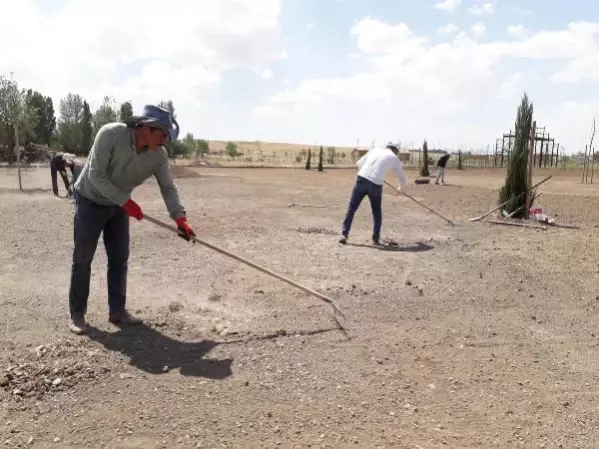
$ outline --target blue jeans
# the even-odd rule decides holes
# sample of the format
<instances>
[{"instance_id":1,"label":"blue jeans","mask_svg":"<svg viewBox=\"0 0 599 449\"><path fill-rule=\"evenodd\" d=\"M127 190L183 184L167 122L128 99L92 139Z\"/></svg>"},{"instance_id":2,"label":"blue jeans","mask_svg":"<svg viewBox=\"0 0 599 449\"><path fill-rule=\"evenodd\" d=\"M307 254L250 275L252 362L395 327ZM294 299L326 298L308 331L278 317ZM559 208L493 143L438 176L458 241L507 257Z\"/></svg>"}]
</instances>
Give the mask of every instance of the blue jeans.
<instances>
[{"instance_id":1,"label":"blue jeans","mask_svg":"<svg viewBox=\"0 0 599 449\"><path fill-rule=\"evenodd\" d=\"M347 212L343 224L342 234L347 237L349 234L354 216L360 205L364 197L368 196L371 206L374 224L372 239L378 241L382 224L382 185L378 185L362 177L358 176L352 192Z\"/></svg>"},{"instance_id":2,"label":"blue jeans","mask_svg":"<svg viewBox=\"0 0 599 449\"><path fill-rule=\"evenodd\" d=\"M126 289L129 253L129 218L123 209L119 206L107 206L99 205L80 195L78 191L75 191L74 238L74 245L69 295L69 306L71 315L75 313L86 314L90 287L91 267L100 235L103 231L103 239L108 261L107 280L109 313L121 312L125 307L126 299Z\"/></svg>"}]
</instances>

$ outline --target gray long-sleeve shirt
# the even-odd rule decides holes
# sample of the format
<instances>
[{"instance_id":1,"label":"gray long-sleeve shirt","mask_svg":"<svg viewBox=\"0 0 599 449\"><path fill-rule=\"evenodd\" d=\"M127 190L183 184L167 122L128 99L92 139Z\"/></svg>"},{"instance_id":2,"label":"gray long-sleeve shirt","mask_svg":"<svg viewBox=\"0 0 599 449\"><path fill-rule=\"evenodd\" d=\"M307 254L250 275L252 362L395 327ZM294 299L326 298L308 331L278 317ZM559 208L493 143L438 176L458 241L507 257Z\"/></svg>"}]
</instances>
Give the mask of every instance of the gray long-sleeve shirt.
<instances>
[{"instance_id":1,"label":"gray long-sleeve shirt","mask_svg":"<svg viewBox=\"0 0 599 449\"><path fill-rule=\"evenodd\" d=\"M140 185L152 175L156 177L163 198L170 216L174 221L179 217L186 217L186 211L181 203L178 190L174 182L170 171L168 155L165 148L161 147L154 151L147 151L137 152L135 144L135 128L129 128L123 123L110 123L101 127L96 136L87 160L82 171L75 184L75 189L84 197L100 205L115 205L123 206L129 198L134 188Z\"/></svg>"}]
</instances>

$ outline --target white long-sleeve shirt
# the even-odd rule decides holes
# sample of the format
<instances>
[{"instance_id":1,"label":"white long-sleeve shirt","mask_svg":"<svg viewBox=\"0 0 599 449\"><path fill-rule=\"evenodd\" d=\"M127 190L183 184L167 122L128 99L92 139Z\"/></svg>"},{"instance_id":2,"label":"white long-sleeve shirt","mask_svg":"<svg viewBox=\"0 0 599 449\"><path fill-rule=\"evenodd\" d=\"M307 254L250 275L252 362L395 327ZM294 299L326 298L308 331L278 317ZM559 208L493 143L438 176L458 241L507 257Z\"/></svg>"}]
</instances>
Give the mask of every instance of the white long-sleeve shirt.
<instances>
[{"instance_id":1,"label":"white long-sleeve shirt","mask_svg":"<svg viewBox=\"0 0 599 449\"><path fill-rule=\"evenodd\" d=\"M357 161L358 176L365 178L378 185L382 185L386 174L391 168L395 171L398 177L400 186L403 188L407 182L407 178L404 172L402 163L398 157L389 148L372 148Z\"/></svg>"}]
</instances>

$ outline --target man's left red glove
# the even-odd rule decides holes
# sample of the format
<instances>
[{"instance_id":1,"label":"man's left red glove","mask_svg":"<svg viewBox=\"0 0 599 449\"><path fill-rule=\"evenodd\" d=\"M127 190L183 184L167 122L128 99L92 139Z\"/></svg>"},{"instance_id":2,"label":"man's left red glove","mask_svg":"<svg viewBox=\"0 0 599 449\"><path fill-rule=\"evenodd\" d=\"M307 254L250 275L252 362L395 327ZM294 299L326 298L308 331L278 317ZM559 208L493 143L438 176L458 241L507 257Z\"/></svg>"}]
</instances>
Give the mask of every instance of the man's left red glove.
<instances>
[{"instance_id":1,"label":"man's left red glove","mask_svg":"<svg viewBox=\"0 0 599 449\"><path fill-rule=\"evenodd\" d=\"M179 217L176 221L178 230L178 234L179 236L187 241L190 241L192 237L196 236L184 217Z\"/></svg>"}]
</instances>

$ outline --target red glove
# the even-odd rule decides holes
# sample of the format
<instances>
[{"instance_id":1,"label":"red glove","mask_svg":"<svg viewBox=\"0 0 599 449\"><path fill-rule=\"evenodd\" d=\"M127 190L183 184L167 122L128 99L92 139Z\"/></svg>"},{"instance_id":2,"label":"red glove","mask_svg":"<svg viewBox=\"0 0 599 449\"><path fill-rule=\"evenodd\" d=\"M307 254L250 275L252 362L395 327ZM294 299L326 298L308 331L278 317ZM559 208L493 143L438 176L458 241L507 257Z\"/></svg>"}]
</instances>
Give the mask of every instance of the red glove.
<instances>
[{"instance_id":1,"label":"red glove","mask_svg":"<svg viewBox=\"0 0 599 449\"><path fill-rule=\"evenodd\" d=\"M122 206L128 216L136 219L139 220L143 219L143 213L139 205L131 199L128 199L126 203Z\"/></svg>"},{"instance_id":2,"label":"red glove","mask_svg":"<svg viewBox=\"0 0 599 449\"><path fill-rule=\"evenodd\" d=\"M178 234L179 236L187 241L190 241L192 237L196 236L184 217L179 217L176 221L179 232Z\"/></svg>"}]
</instances>

